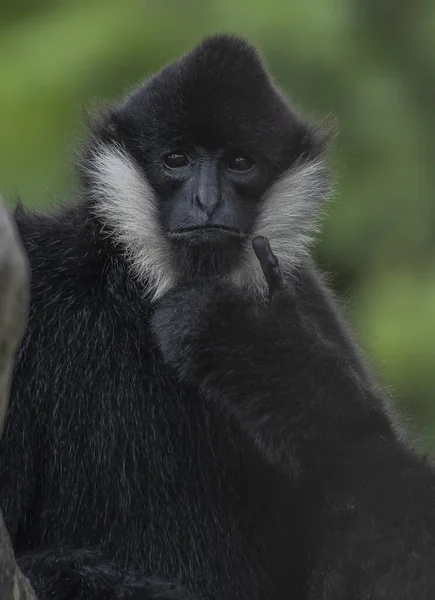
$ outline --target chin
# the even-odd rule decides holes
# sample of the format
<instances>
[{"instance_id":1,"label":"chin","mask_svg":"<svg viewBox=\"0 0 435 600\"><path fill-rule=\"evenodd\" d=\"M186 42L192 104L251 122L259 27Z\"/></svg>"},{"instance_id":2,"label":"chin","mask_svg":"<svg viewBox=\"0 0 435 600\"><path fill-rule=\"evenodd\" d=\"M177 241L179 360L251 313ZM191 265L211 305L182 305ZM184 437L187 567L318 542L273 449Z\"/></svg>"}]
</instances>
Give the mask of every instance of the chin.
<instances>
[{"instance_id":1,"label":"chin","mask_svg":"<svg viewBox=\"0 0 435 600\"><path fill-rule=\"evenodd\" d=\"M217 231L193 232L190 236L170 240L173 251L173 260L179 273L182 273L183 279L200 279L228 275L239 264L246 239L240 236L223 235Z\"/></svg>"}]
</instances>

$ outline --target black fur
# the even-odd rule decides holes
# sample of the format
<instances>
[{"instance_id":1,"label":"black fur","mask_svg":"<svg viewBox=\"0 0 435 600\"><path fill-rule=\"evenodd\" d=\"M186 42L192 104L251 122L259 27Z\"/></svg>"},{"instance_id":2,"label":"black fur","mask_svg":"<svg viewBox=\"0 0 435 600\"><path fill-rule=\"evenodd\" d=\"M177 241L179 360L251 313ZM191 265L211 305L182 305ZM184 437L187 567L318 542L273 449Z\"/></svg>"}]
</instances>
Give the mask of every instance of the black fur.
<instances>
[{"instance_id":1,"label":"black fur","mask_svg":"<svg viewBox=\"0 0 435 600\"><path fill-rule=\"evenodd\" d=\"M306 122L286 101L281 91L275 86L255 49L239 38L224 36L214 36L205 40L188 54L170 64L131 94L119 107L109 111L103 121L98 115L93 127L97 138L106 141L120 141L141 164L146 163L148 180L158 187L160 182L153 169L164 151L185 144L207 148L221 148L229 145L235 148L242 148L256 156L260 151L262 166L269 177L275 178L302 156L315 156L324 148L327 136L325 131Z\"/></svg>"},{"instance_id":2,"label":"black fur","mask_svg":"<svg viewBox=\"0 0 435 600\"><path fill-rule=\"evenodd\" d=\"M147 576L183 585L199 598L280 598L291 588L297 596L303 573L300 495L286 476L270 468L228 415L199 395L196 388L177 381L151 338L150 321L153 309L121 260L105 255L89 222L79 209L70 213L42 216L16 216L32 265L32 299L28 329L17 360L7 421L1 448L1 507L18 556L25 552L24 566L37 590L39 600L54 599L64 577L73 582L83 581L80 600L99 599L115 593L111 577L102 577L100 572L117 564L120 572L140 572L134 590ZM82 550L87 561L46 558L64 546L75 548L77 558ZM101 566L88 559L87 549L102 553ZM153 598L144 584L141 599ZM58 595L69 600L76 599L72 596Z\"/></svg>"},{"instance_id":3,"label":"black fur","mask_svg":"<svg viewBox=\"0 0 435 600\"><path fill-rule=\"evenodd\" d=\"M288 474L303 489L307 560L308 599L313 600L405 600L434 598L435 576L432 559L435 551L435 474L432 466L417 456L401 442L385 409L385 399L367 375L366 370L339 331L331 332L329 314L319 318L319 305L300 300L306 292L307 274L301 271L294 289L284 287L273 294L270 307L260 307L238 291L218 284L187 284L169 293L160 303L153 317L153 326L159 346L167 363L173 366L180 378L199 388L201 395L232 415L266 459Z\"/></svg>"},{"instance_id":4,"label":"black fur","mask_svg":"<svg viewBox=\"0 0 435 600\"><path fill-rule=\"evenodd\" d=\"M88 169L98 144L120 144L144 172L158 197L161 180L154 171L158 156L182 131L193 143L250 147L265 169L262 193L293 163L309 161L323 149L323 138L290 109L269 79L254 50L240 40L220 36L206 41L190 54L170 66L96 124L82 163L83 197L48 214L17 212L16 218L32 267L30 320L15 368L10 407L0 453L0 503L21 566L33 582L40 600L139 600L189 598L224 600L430 599L434 589L430 558L434 552L434 478L431 468L401 445L385 413L382 400L328 293L311 265L302 262L293 273L291 290L278 290L269 307L261 306L240 289L218 280L182 281L155 305L146 297L146 280L133 278L122 248L93 209L96 202Z\"/></svg>"}]
</instances>

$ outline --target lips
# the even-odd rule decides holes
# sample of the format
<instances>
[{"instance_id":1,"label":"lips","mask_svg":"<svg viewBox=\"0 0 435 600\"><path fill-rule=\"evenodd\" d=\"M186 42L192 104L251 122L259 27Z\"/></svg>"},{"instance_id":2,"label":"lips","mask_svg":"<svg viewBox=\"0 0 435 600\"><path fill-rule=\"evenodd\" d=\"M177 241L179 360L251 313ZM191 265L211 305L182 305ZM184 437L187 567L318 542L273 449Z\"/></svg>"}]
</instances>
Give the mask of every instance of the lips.
<instances>
[{"instance_id":1,"label":"lips","mask_svg":"<svg viewBox=\"0 0 435 600\"><path fill-rule=\"evenodd\" d=\"M245 235L242 230L229 227L224 225L214 224L204 224L199 226L193 226L178 228L169 232L169 236L176 239L196 237L203 237L208 238L226 236L238 238L243 238Z\"/></svg>"}]
</instances>

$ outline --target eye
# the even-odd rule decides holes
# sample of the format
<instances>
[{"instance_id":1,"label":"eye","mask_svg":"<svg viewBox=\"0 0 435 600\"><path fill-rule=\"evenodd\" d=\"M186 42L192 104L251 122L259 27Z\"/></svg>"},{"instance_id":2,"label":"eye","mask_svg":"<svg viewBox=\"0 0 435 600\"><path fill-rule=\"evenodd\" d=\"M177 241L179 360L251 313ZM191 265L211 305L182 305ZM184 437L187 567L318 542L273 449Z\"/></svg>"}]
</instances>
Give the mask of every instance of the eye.
<instances>
[{"instance_id":1,"label":"eye","mask_svg":"<svg viewBox=\"0 0 435 600\"><path fill-rule=\"evenodd\" d=\"M251 169L254 163L251 159L245 156L241 155L237 155L232 158L228 161L227 166L230 170L241 172L247 171Z\"/></svg>"},{"instance_id":2,"label":"eye","mask_svg":"<svg viewBox=\"0 0 435 600\"><path fill-rule=\"evenodd\" d=\"M187 155L183 152L173 152L165 157L164 161L165 161L166 166L172 169L180 168L189 165L189 159Z\"/></svg>"}]
</instances>

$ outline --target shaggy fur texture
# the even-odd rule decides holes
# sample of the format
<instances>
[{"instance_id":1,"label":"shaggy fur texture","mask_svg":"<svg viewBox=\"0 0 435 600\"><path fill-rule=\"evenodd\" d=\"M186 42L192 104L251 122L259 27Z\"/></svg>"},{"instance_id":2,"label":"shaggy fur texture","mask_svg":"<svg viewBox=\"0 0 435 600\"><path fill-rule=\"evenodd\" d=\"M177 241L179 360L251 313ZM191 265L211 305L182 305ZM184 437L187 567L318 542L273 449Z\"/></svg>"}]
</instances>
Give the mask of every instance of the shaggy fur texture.
<instances>
[{"instance_id":1,"label":"shaggy fur texture","mask_svg":"<svg viewBox=\"0 0 435 600\"><path fill-rule=\"evenodd\" d=\"M89 193L94 202L93 213L107 229L107 235L122 249L127 263L131 268L132 276L145 283L147 293L154 299L161 297L167 290L174 286L177 280L177 274L173 266L170 245L163 233L158 214L158 201L144 174L123 148L115 144L97 144L90 157L87 168L87 174L91 182Z\"/></svg>"},{"instance_id":2,"label":"shaggy fur texture","mask_svg":"<svg viewBox=\"0 0 435 600\"><path fill-rule=\"evenodd\" d=\"M0 503L22 570L30 577L40 600L306 600L429 600L434 594L435 477L431 468L401 445L384 408L384 402L343 323L334 301L307 259L309 244L328 186L322 161L323 137L295 113L272 82L255 50L237 38L219 36L206 40L186 56L173 63L96 122L80 166L83 187L81 197L48 214L16 213L16 219L32 268L30 319L14 371L10 408L0 449ZM190 247L176 252L162 229L161 203L169 199L158 169L162 154L187 137L192 145L242 148L256 156L262 175L255 187L240 194L252 226L240 248L228 259L212 252L198 257ZM267 307L257 300L268 290L249 243L254 234L269 235L289 287ZM199 263L205 263L210 277L188 281Z\"/></svg>"},{"instance_id":3,"label":"shaggy fur texture","mask_svg":"<svg viewBox=\"0 0 435 600\"><path fill-rule=\"evenodd\" d=\"M319 304L315 297L321 290L305 269L294 276L295 285L276 293L269 307L259 306L239 290L217 284L187 284L165 295L153 317L153 329L166 362L174 368L180 379L199 389L201 396L222 407L236 420L263 457L299 484L302 492L308 591L303 597L312 600L409 600L434 598L435 577L432 562L435 550L435 475L432 465L414 455L398 436L385 408L385 399L368 375L357 353L349 351L349 340L335 327L325 304Z\"/></svg>"}]
</instances>

